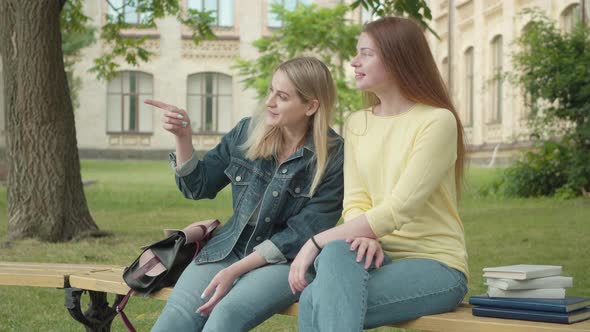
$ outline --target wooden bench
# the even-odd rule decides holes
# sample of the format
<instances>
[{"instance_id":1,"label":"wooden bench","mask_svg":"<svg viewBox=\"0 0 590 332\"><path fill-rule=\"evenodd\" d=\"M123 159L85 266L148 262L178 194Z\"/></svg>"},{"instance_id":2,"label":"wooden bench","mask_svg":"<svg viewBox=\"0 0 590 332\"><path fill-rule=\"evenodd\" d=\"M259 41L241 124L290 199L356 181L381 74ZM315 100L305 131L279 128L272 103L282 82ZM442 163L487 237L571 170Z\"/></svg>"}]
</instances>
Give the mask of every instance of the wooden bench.
<instances>
[{"instance_id":1,"label":"wooden bench","mask_svg":"<svg viewBox=\"0 0 590 332\"><path fill-rule=\"evenodd\" d=\"M66 290L66 306L71 315L86 326L86 331L109 331L111 323L116 314L114 307L129 290L122 278L123 267L107 265L21 263L5 262L0 262L0 285L8 285L59 288ZM390 325L394 327L427 331L478 332L490 332L494 331L509 332L569 332L590 331L590 320L585 321L570 325L477 317L471 315L471 305L463 303L453 312L422 317L418 319ZM90 297L90 309L83 314L80 307L80 298L83 292L88 292ZM172 289L167 288L149 296L156 299L166 300ZM279 314L296 316L298 311L298 305L294 304ZM109 307L105 297L107 293L118 294L113 305Z\"/></svg>"}]
</instances>

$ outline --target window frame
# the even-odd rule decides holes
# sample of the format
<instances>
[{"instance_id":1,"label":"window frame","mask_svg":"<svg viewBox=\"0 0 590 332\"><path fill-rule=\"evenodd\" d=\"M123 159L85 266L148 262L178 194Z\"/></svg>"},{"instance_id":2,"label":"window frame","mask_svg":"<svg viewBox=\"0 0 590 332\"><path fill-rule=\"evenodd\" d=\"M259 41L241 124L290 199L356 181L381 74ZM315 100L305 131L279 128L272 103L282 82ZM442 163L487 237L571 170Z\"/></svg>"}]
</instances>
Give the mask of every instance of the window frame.
<instances>
[{"instance_id":1,"label":"window frame","mask_svg":"<svg viewBox=\"0 0 590 332\"><path fill-rule=\"evenodd\" d=\"M501 77L503 69L503 36L499 34L494 37L491 42L491 58L492 90L491 94L492 102L491 101L490 123L502 123L503 103L503 81Z\"/></svg>"},{"instance_id":2,"label":"window frame","mask_svg":"<svg viewBox=\"0 0 590 332\"><path fill-rule=\"evenodd\" d=\"M284 23L281 19L280 24L281 25L275 26L271 26L270 24L271 20L271 16L275 15L271 12L271 8L273 4L280 3L284 8L285 6L285 2L288 1L295 1L294 9L295 8L301 4L305 5L309 5L313 4L313 0L267 0L266 7L266 28L269 30L278 29L282 27L283 27Z\"/></svg>"},{"instance_id":3,"label":"window frame","mask_svg":"<svg viewBox=\"0 0 590 332\"><path fill-rule=\"evenodd\" d=\"M123 75L128 74L142 74L148 76L151 80L151 94L149 94L150 98L153 98L154 86L154 76L147 72L131 70L123 70L118 72L118 75L121 75L120 80L120 92L110 92L109 84L116 84L111 81L107 83L107 94L106 92L107 101L106 110L107 108L106 129L107 135L120 134L143 135L151 135L154 133L153 124L153 117L152 120L152 127L151 131L141 131L140 124L140 112L140 95L146 95L146 93L140 93L141 86L139 77L136 76L135 81L136 88L135 89L135 93L125 92L125 88L124 84L125 80ZM120 104L121 130L110 130L109 125L109 97L112 95L116 95L120 96ZM136 108L134 111L134 122L135 130L129 130L125 129L125 96L134 96ZM131 82L131 76L128 81ZM131 104L129 110L131 113Z\"/></svg>"},{"instance_id":4,"label":"window frame","mask_svg":"<svg viewBox=\"0 0 590 332\"><path fill-rule=\"evenodd\" d=\"M128 0L121 0L122 4L120 8L120 10L122 10L123 21L124 23L129 25L134 28L140 28L145 25L141 23L142 21L142 15L147 15L147 13L139 13L135 11L135 15L137 20L132 22L128 22L127 19L126 8L128 7L133 8L136 10L137 8L136 6L132 6L128 4ZM106 2L107 10L107 16L111 16L111 11L114 10L109 2L110 1L104 1ZM108 17L107 20L108 22Z\"/></svg>"},{"instance_id":5,"label":"window frame","mask_svg":"<svg viewBox=\"0 0 590 332\"><path fill-rule=\"evenodd\" d=\"M221 72L207 71L190 74L187 77L187 91L186 95L187 101L187 113L192 114L193 110L189 109L189 100L191 96L197 96L201 98L199 111L201 116L200 120L201 128L192 128L192 135L215 135L224 134L226 133L219 130L219 117L220 113L219 104L219 97L231 97L232 103L232 110L229 112L233 112L234 91L233 86L234 81L232 76ZM215 107L212 111L213 123L213 129L209 130L202 128L206 127L207 120L206 109L207 98L212 98L212 103ZM220 93L220 77L230 78L231 93ZM191 78L194 78L203 80L199 83L200 89L199 93L194 93L190 92ZM218 91L215 93L209 93L206 91L207 79L207 75L211 75L213 81L212 84L216 85L211 91Z\"/></svg>"},{"instance_id":6,"label":"window frame","mask_svg":"<svg viewBox=\"0 0 590 332\"><path fill-rule=\"evenodd\" d=\"M560 16L561 30L565 33L571 33L576 25L582 21L582 9L579 3L573 3L569 5L561 12Z\"/></svg>"},{"instance_id":7,"label":"window frame","mask_svg":"<svg viewBox=\"0 0 590 332\"><path fill-rule=\"evenodd\" d=\"M216 6L215 23L211 24L211 28L228 29L233 29L236 25L236 11L235 4L236 6L235 0L212 0L216 2ZM230 8L231 8L231 25L219 25L219 16L218 14L220 10L220 3L224 1L232 1ZM194 0L192 1L197 1L201 3L201 10L206 10L205 6L206 0ZM187 10L192 9L190 6L191 0L186 0L185 7Z\"/></svg>"}]
</instances>

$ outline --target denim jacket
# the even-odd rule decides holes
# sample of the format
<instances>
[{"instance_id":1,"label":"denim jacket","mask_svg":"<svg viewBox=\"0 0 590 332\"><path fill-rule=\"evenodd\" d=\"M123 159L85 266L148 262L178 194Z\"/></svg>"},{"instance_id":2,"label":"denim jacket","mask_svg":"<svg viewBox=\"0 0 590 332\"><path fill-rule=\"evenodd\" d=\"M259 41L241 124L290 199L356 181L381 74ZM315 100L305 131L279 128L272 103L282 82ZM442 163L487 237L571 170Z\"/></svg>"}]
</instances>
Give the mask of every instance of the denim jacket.
<instances>
[{"instance_id":1,"label":"denim jacket","mask_svg":"<svg viewBox=\"0 0 590 332\"><path fill-rule=\"evenodd\" d=\"M218 192L231 183L233 203L233 214L221 229L212 238L196 257L197 264L222 260L231 252L250 218L256 218L256 225L246 247L246 253L250 253L258 246L266 244L278 250L286 260L292 260L306 241L313 235L335 226L341 216L343 195L343 140L331 129L329 135L329 158L322 180L313 196L309 193L315 169L315 148L310 135L305 145L297 151L278 168L276 158L251 160L247 159L240 147L246 140L250 118L245 118L223 137L218 145L206 153L202 160L198 160L194 157L178 170L175 177L177 185L186 198L193 199L214 198ZM176 168L176 157L171 153L171 165ZM258 210L258 216L254 215Z\"/></svg>"}]
</instances>

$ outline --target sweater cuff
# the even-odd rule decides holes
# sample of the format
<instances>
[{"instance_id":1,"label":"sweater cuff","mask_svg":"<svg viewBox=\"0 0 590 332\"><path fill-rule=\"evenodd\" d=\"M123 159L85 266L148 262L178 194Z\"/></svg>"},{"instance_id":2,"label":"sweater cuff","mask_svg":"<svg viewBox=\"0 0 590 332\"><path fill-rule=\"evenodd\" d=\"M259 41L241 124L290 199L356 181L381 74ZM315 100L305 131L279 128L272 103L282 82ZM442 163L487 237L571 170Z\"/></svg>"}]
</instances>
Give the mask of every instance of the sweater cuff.
<instances>
[{"instance_id":1,"label":"sweater cuff","mask_svg":"<svg viewBox=\"0 0 590 332\"><path fill-rule=\"evenodd\" d=\"M376 206L365 212L365 215L372 230L378 238L391 234L396 228L395 222L391 212L388 206L382 203Z\"/></svg>"},{"instance_id":2,"label":"sweater cuff","mask_svg":"<svg viewBox=\"0 0 590 332\"><path fill-rule=\"evenodd\" d=\"M175 171L177 176L182 177L186 176L194 171L197 166L199 160L196 156L195 152L193 149L190 159L179 165L178 166L175 152L171 152L169 155L170 165Z\"/></svg>"},{"instance_id":3,"label":"sweater cuff","mask_svg":"<svg viewBox=\"0 0 590 332\"><path fill-rule=\"evenodd\" d=\"M275 244L270 240L265 240L260 244L253 248L257 252L265 259L268 264L280 264L287 263L287 259L285 257Z\"/></svg>"}]
</instances>

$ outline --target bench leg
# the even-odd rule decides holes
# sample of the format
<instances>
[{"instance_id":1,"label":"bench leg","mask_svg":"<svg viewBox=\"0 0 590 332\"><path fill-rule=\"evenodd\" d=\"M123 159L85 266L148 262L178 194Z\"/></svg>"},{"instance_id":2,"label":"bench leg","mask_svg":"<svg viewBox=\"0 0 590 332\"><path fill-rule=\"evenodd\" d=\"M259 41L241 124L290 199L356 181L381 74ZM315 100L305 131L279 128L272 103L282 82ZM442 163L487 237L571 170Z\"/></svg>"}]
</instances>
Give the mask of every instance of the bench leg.
<instances>
[{"instance_id":1,"label":"bench leg","mask_svg":"<svg viewBox=\"0 0 590 332\"><path fill-rule=\"evenodd\" d=\"M65 306L72 317L84 325L87 332L110 332L112 322L117 313L115 309L118 303L122 300L123 296L118 294L115 299L115 303L110 308L107 300L107 296L105 292L88 291L90 302L88 308L85 312L82 312L80 301L82 295L86 290L75 288L66 288L65 301Z\"/></svg>"}]
</instances>

